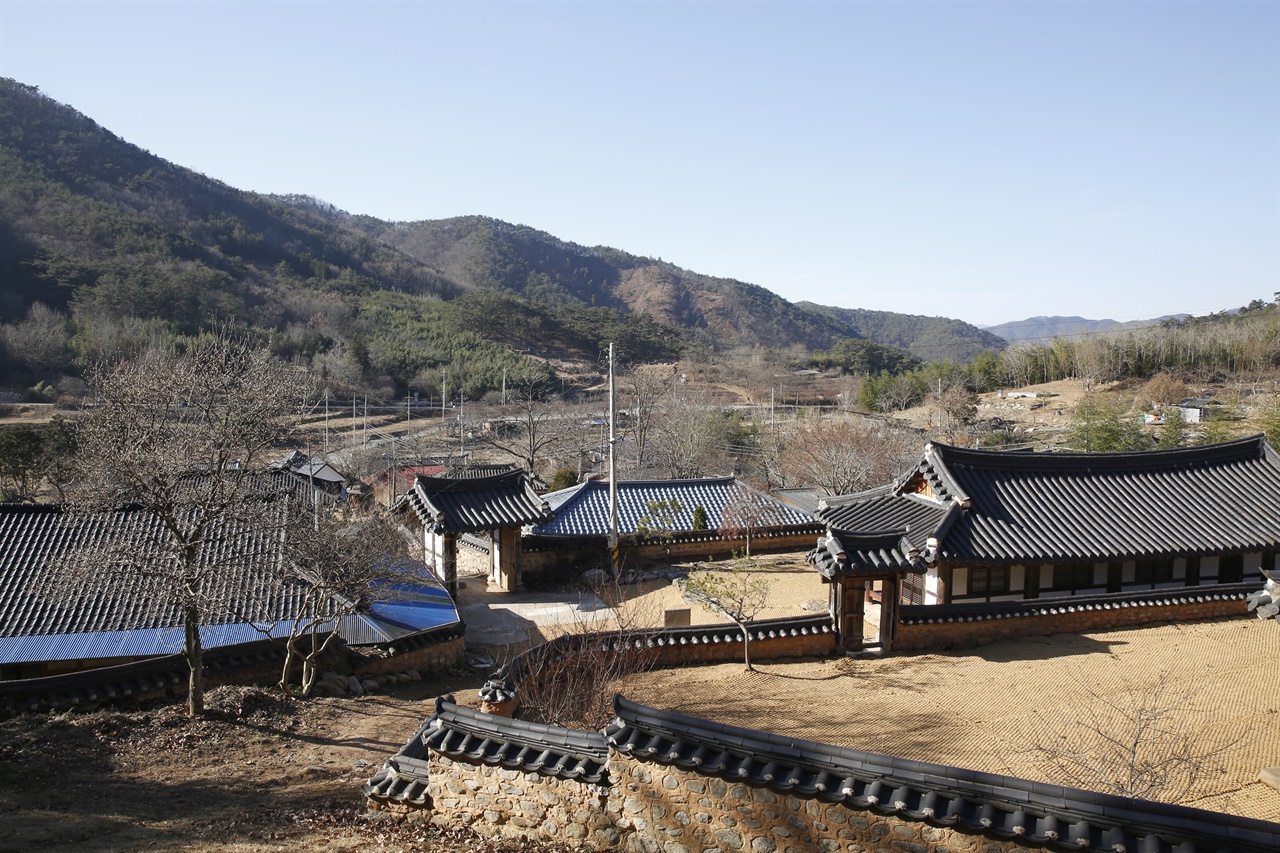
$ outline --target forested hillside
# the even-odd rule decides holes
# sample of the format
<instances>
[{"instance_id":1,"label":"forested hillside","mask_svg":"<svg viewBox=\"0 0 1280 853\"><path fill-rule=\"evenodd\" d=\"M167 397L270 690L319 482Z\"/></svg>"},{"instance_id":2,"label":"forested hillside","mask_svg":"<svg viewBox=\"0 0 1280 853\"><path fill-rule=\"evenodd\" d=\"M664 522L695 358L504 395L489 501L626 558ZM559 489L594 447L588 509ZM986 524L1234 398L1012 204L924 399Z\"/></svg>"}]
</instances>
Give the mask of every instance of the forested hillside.
<instances>
[{"instance_id":1,"label":"forested hillside","mask_svg":"<svg viewBox=\"0 0 1280 853\"><path fill-rule=\"evenodd\" d=\"M820 305L809 302L799 302L796 306L838 322L847 334L904 350L924 361L970 361L986 350L999 351L1007 345L1004 339L963 321L946 318Z\"/></svg>"},{"instance_id":2,"label":"forested hillside","mask_svg":"<svg viewBox=\"0 0 1280 853\"><path fill-rule=\"evenodd\" d=\"M859 327L845 313L806 310L757 285L707 276L611 248L576 246L534 229L479 217L395 224L344 212L307 196L266 196L236 189L132 146L81 113L13 80L0 80L0 336L8 356L0 370L0 383L49 388L72 379L95 360L135 348L148 340L197 334L217 323L253 329L284 359L317 370L337 392L361 390L376 396L437 395L446 372L451 390L473 398L496 387L504 373L550 383L552 360L591 364L610 340L627 362L653 362L736 347L832 351L838 363L891 371L915 364L895 347L912 348L922 359L969 359L977 348L958 351L944 340L963 337L966 324L940 320L901 335L887 312ZM943 342L930 342L930 334L945 329Z\"/></svg>"}]
</instances>

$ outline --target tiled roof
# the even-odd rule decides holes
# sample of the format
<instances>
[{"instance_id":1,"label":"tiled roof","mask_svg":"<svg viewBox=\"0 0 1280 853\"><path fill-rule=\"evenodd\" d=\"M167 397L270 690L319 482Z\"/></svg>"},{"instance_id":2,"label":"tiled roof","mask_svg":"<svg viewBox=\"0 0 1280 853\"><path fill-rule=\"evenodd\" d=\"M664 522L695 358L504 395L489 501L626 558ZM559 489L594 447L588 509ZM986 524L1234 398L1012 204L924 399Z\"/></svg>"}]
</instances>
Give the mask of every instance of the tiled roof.
<instances>
[{"instance_id":1,"label":"tiled roof","mask_svg":"<svg viewBox=\"0 0 1280 853\"><path fill-rule=\"evenodd\" d=\"M604 735L491 715L438 698L434 713L395 756L389 759L379 771L362 789L365 795L381 800L424 805L427 797L427 751L431 750L454 759L593 784L608 784L607 766L608 748Z\"/></svg>"},{"instance_id":2,"label":"tiled roof","mask_svg":"<svg viewBox=\"0 0 1280 853\"><path fill-rule=\"evenodd\" d=\"M139 537L159 524L155 516L135 508L72 518L54 505L0 505L0 663L162 655L182 649L182 610L160 587L132 574L102 573L101 582L70 591L52 591L47 564L87 542L104 544ZM209 606L201 633L206 646L240 643L287 634L304 602L305 591L301 584L283 581L277 567L283 556L278 542L271 535L246 533L236 546L246 554L207 576ZM370 634L370 643L384 643L414 632L458 621L456 609L443 591L424 586L411 596L395 592L351 625L352 630ZM311 487L288 474L278 473L258 484L265 489L276 479L290 488L313 494ZM365 641L354 633L348 640L357 644Z\"/></svg>"},{"instance_id":3,"label":"tiled roof","mask_svg":"<svg viewBox=\"0 0 1280 853\"><path fill-rule=\"evenodd\" d=\"M498 475L459 479L420 476L404 499L424 525L442 533L472 533L545 522L552 518L547 503L535 491L526 473L516 468Z\"/></svg>"},{"instance_id":4,"label":"tiled roof","mask_svg":"<svg viewBox=\"0 0 1280 853\"><path fill-rule=\"evenodd\" d=\"M1272 851L1280 848L1280 825L1195 809L1131 799L871 753L707 721L674 712L650 708L617 696L615 700L616 721L604 731L612 750L641 759L848 806L1002 840L1019 840L1019 845L1093 851L1143 851L1147 853L1182 853L1186 851Z\"/></svg>"},{"instance_id":5,"label":"tiled roof","mask_svg":"<svg viewBox=\"0 0 1280 853\"><path fill-rule=\"evenodd\" d=\"M833 530L830 536L820 538L816 547L807 553L806 558L823 577L830 579L837 577L874 577L920 571L919 550L900 532L853 534Z\"/></svg>"},{"instance_id":6,"label":"tiled roof","mask_svg":"<svg viewBox=\"0 0 1280 853\"><path fill-rule=\"evenodd\" d=\"M937 539L937 550L926 557L961 562L1100 561L1167 558L1199 554L1258 552L1280 548L1280 457L1260 436L1216 445L1171 450L1104 454L1004 452L929 445L916 469L897 483L858 495L829 500L819 512L854 560L856 547L849 535L899 531L923 553L930 538ZM933 493L930 499L912 493L921 482Z\"/></svg>"},{"instance_id":7,"label":"tiled roof","mask_svg":"<svg viewBox=\"0 0 1280 853\"><path fill-rule=\"evenodd\" d=\"M675 529L693 530L693 510L700 505L706 510L709 529L719 529L726 507L739 500L753 501L763 508L762 528L801 527L821 529L813 517L799 509L740 483L732 477L676 480L638 480L617 482L619 533L624 535L637 533L640 519L648 513L647 504L652 501L677 500L682 510L675 516ZM531 530L536 535L577 536L606 535L609 529L609 491L607 481L590 480L571 488L550 493L545 496L556 518Z\"/></svg>"},{"instance_id":8,"label":"tiled roof","mask_svg":"<svg viewBox=\"0 0 1280 853\"><path fill-rule=\"evenodd\" d=\"M4 505L0 507L0 638L131 631L181 626L183 617L176 602L166 599L162 588L150 586L137 576L104 575L102 585L87 586L75 592L49 592L46 562L71 552L82 544L138 538L160 524L156 517L142 510L123 510L70 518L57 506ZM244 546L251 558L229 564L227 570L209 573L207 583L220 585L208 590L210 599L237 603L242 611L266 622L290 618L303 603L301 586L263 582L274 576L280 550L264 542L262 547ZM214 614L213 623L244 622L226 613Z\"/></svg>"}]
</instances>

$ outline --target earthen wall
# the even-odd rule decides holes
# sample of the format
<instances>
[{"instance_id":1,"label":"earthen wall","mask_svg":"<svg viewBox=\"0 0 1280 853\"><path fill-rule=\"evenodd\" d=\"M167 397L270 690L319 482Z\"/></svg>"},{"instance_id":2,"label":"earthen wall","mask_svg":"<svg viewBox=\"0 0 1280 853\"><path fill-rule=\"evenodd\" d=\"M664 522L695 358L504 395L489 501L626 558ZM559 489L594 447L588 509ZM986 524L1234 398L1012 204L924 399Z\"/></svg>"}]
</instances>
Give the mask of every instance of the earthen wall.
<instances>
[{"instance_id":1,"label":"earthen wall","mask_svg":"<svg viewBox=\"0 0 1280 853\"><path fill-rule=\"evenodd\" d=\"M966 647L1019 637L1099 631L1170 621L1189 621L1246 615L1244 605L1240 600L1217 600L1184 604L1175 604L1118 606L1109 609L1081 610L1065 612L1001 618L956 617L954 621L910 624L900 622L895 628L894 651L911 651L927 649Z\"/></svg>"}]
</instances>

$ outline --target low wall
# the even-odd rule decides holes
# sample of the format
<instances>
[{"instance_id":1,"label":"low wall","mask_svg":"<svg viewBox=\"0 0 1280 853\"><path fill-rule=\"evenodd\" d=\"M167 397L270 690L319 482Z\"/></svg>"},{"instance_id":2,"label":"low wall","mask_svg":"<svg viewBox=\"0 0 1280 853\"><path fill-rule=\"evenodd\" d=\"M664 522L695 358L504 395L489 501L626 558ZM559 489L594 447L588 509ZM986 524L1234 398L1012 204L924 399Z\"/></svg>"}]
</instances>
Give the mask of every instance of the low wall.
<instances>
[{"instance_id":1,"label":"low wall","mask_svg":"<svg viewBox=\"0 0 1280 853\"><path fill-rule=\"evenodd\" d=\"M0 718L26 712L40 713L52 710L86 710L117 702L142 701L181 697L187 694L189 670L181 653L43 678L0 681ZM326 662L357 676L375 676L415 669L420 673L445 672L458 668L465 659L465 625L459 622L398 639L364 655L349 648L344 655L341 648L326 653ZM285 656L284 639L271 639L205 649L203 655L205 689L232 684L276 684L280 677Z\"/></svg>"},{"instance_id":2,"label":"low wall","mask_svg":"<svg viewBox=\"0 0 1280 853\"><path fill-rule=\"evenodd\" d=\"M895 652L966 647L1025 636L1045 636L1058 633L1100 631L1168 621L1188 621L1245 615L1245 598L1257 589L1257 584L1245 584L1155 591L1139 596L1125 594L973 604L901 606L893 644Z\"/></svg>"},{"instance_id":3,"label":"low wall","mask_svg":"<svg viewBox=\"0 0 1280 853\"><path fill-rule=\"evenodd\" d=\"M732 726L647 707L616 696L615 721L602 734L522 722L437 700L435 713L363 788L371 807L403 815L420 809L441 825L467 825L483 835L573 845L578 848L643 853L909 853L1047 850L1230 853L1271 853L1280 848L1280 825L1222 813L1133 799L876 754Z\"/></svg>"},{"instance_id":4,"label":"low wall","mask_svg":"<svg viewBox=\"0 0 1280 853\"><path fill-rule=\"evenodd\" d=\"M627 841L618 847L628 853L700 853L707 850L794 853L883 850L895 853L923 853L943 849L954 851L1014 851L1040 848L995 840L867 811L854 811L843 803L829 804L815 798L801 798L742 783L615 755L609 764L616 791L606 805L619 835Z\"/></svg>"},{"instance_id":5,"label":"low wall","mask_svg":"<svg viewBox=\"0 0 1280 853\"><path fill-rule=\"evenodd\" d=\"M668 543L641 542L626 536L619 545L623 563L655 564L676 561L725 559L746 552L746 538L723 538L715 531L680 532ZM521 539L521 566L524 573L570 569L583 571L609 566L609 554L605 537L573 537L527 536ZM750 545L752 554L804 552L814 547L815 539L826 529L819 524L811 528L778 532L765 532L751 537Z\"/></svg>"},{"instance_id":6,"label":"low wall","mask_svg":"<svg viewBox=\"0 0 1280 853\"><path fill-rule=\"evenodd\" d=\"M433 810L443 822L471 826L488 836L499 835L522 838L537 837L564 842L575 842L589 848L608 849L616 845L619 835L606 808L609 800L607 788L574 780L456 760L437 754L429 759L433 768L427 790Z\"/></svg>"},{"instance_id":7,"label":"low wall","mask_svg":"<svg viewBox=\"0 0 1280 853\"><path fill-rule=\"evenodd\" d=\"M742 660L744 655L742 631L732 623L656 629L623 633L614 632L560 635L515 657L503 673L518 696L520 681L544 660L574 653L585 644L598 644L607 649L642 649L654 665L671 666L694 663L714 663ZM795 657L822 657L836 654L838 638L829 615L819 614L814 616L781 618L748 623L752 660L766 660Z\"/></svg>"},{"instance_id":8,"label":"low wall","mask_svg":"<svg viewBox=\"0 0 1280 853\"><path fill-rule=\"evenodd\" d=\"M370 676L402 672L412 669L424 674L449 672L462 666L465 660L465 622L459 621L406 636L385 644L361 650L352 649L351 674Z\"/></svg>"}]
</instances>

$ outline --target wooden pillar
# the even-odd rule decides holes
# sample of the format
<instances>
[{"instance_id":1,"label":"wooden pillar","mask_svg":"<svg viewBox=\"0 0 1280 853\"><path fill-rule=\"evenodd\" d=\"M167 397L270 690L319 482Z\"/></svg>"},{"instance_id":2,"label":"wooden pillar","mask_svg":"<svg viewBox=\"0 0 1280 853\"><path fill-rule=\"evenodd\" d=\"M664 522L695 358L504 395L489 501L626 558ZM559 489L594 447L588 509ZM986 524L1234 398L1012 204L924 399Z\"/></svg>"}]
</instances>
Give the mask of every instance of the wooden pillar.
<instances>
[{"instance_id":1,"label":"wooden pillar","mask_svg":"<svg viewBox=\"0 0 1280 853\"><path fill-rule=\"evenodd\" d=\"M882 653L886 654L892 652L895 641L901 595L898 577L887 577L882 579L880 623L880 630L879 635Z\"/></svg>"},{"instance_id":2,"label":"wooden pillar","mask_svg":"<svg viewBox=\"0 0 1280 853\"><path fill-rule=\"evenodd\" d=\"M493 560L497 584L503 591L514 592L521 587L522 581L518 556L519 544L519 528L509 527L495 531L492 539L493 547Z\"/></svg>"},{"instance_id":3,"label":"wooden pillar","mask_svg":"<svg viewBox=\"0 0 1280 853\"><path fill-rule=\"evenodd\" d=\"M448 593L456 602L458 590L457 573L457 533L445 532L442 537L443 541L442 552L440 557L442 580Z\"/></svg>"},{"instance_id":4,"label":"wooden pillar","mask_svg":"<svg viewBox=\"0 0 1280 853\"><path fill-rule=\"evenodd\" d=\"M840 613L838 629L842 647L847 652L857 652L863 650L863 631L864 627L866 582L860 579L842 579Z\"/></svg>"}]
</instances>

